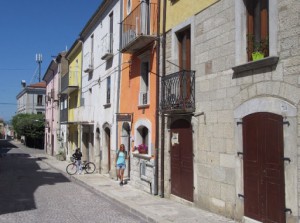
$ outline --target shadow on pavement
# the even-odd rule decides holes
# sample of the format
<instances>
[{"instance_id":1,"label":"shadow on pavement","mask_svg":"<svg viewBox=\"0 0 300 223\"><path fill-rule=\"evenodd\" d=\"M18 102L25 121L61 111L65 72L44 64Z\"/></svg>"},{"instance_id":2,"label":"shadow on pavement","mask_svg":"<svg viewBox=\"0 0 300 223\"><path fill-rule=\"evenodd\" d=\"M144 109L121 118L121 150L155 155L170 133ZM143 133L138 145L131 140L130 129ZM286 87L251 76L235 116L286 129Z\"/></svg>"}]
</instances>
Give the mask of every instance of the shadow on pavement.
<instances>
[{"instance_id":1,"label":"shadow on pavement","mask_svg":"<svg viewBox=\"0 0 300 223\"><path fill-rule=\"evenodd\" d=\"M37 164L42 161L40 159L34 158L29 155L25 153L7 153L0 158L0 215L3 214L36 209L34 193L38 188L44 185L54 185L58 183L71 182L60 173L51 172L51 168L43 169Z\"/></svg>"},{"instance_id":2,"label":"shadow on pavement","mask_svg":"<svg viewBox=\"0 0 300 223\"><path fill-rule=\"evenodd\" d=\"M1 157L1 154L9 153L7 152L14 148L19 148L13 144L8 141L10 140L0 140L0 155Z\"/></svg>"}]
</instances>

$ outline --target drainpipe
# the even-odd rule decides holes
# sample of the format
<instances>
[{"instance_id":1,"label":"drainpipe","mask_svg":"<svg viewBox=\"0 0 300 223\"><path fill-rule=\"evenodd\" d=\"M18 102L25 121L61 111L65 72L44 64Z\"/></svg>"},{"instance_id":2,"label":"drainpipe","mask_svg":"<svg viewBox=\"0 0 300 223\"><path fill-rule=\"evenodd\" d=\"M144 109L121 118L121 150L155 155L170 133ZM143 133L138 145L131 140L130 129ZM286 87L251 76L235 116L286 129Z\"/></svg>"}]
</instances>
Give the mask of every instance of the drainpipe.
<instances>
[{"instance_id":1,"label":"drainpipe","mask_svg":"<svg viewBox=\"0 0 300 223\"><path fill-rule=\"evenodd\" d=\"M81 44L82 49L81 50L81 68L80 72L81 76L80 87L81 89L79 89L80 95L80 103L79 108L81 108L82 99L82 84L83 84L82 80L83 74L82 76L83 66L83 60L84 52L83 41L83 37L79 37L78 40ZM78 129L78 125L79 123L78 116L77 114L77 123L76 121L77 125L77 132L79 129L79 132L77 136L78 138L77 139L77 143L75 144L79 145L81 152L82 150L82 122L79 127ZM79 142L78 144L78 139L79 137Z\"/></svg>"},{"instance_id":2,"label":"drainpipe","mask_svg":"<svg viewBox=\"0 0 300 223\"><path fill-rule=\"evenodd\" d=\"M159 102L160 96L159 98L160 77L159 72L160 74L160 6L161 2L162 1L158 0L157 27L157 35L156 58L156 98L157 96L156 105L156 124L155 147L155 167L154 186L154 195L157 195L158 193L158 181L159 169L158 171L159 166L158 164L159 158L159 154L158 150L159 144Z\"/></svg>"},{"instance_id":3,"label":"drainpipe","mask_svg":"<svg viewBox=\"0 0 300 223\"><path fill-rule=\"evenodd\" d=\"M164 112L162 109L161 116L161 196L163 199L164 195L164 157L165 131L164 132L165 122ZM162 47L162 79L165 75L166 71L165 67L166 51L166 0L163 0L163 27ZM161 95L164 96L164 88L165 87L161 86Z\"/></svg>"},{"instance_id":4,"label":"drainpipe","mask_svg":"<svg viewBox=\"0 0 300 223\"><path fill-rule=\"evenodd\" d=\"M116 113L119 113L120 95L120 91L121 73L121 69L122 53L119 51L118 63L119 68L118 71L118 77L117 90L116 107ZM121 26L120 24L119 31L119 38L121 41L119 41L119 49L120 50L122 46L122 24ZM116 148L118 148L118 124L116 116L115 115L116 122L115 120L116 126ZM120 19L122 22L123 16L123 1L120 1ZM117 168L116 170L116 178L118 181ZM130 165L128 165L128 170L130 173ZM130 148L128 148L128 155L130 151ZM121 24L121 22L119 23ZM130 160L130 157L129 158Z\"/></svg>"}]
</instances>

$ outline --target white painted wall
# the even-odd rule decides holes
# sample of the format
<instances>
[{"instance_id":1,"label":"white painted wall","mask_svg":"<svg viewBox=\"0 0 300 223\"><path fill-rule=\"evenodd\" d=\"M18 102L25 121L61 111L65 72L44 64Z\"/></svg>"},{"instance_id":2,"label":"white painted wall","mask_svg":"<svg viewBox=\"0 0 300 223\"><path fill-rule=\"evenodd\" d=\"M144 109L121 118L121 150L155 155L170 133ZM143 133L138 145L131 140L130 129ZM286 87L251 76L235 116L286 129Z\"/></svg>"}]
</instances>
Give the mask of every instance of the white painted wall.
<instances>
[{"instance_id":1,"label":"white painted wall","mask_svg":"<svg viewBox=\"0 0 300 223\"><path fill-rule=\"evenodd\" d=\"M119 44L120 2L116 0L111 3L111 4L103 14L96 26L92 29L88 37L83 42L83 56L82 89L82 97L84 102L84 106L81 113L82 120L94 124L94 153L98 160L100 156L99 146L101 150L104 146L105 140L103 140L104 134L103 124L108 124L111 128L111 150L117 148L116 141L116 131L115 114L117 111L117 96L118 80L119 58ZM103 55L103 37L109 33L109 16L113 11L113 53L114 55L110 62L100 59ZM92 75L84 72L84 71L89 64L91 53L91 38L92 34L94 38L94 70ZM107 76L111 76L111 103L110 107L105 107L106 103ZM100 146L96 141L96 128L100 128ZM111 62L111 66L107 65ZM115 153L111 152L112 156Z\"/></svg>"}]
</instances>

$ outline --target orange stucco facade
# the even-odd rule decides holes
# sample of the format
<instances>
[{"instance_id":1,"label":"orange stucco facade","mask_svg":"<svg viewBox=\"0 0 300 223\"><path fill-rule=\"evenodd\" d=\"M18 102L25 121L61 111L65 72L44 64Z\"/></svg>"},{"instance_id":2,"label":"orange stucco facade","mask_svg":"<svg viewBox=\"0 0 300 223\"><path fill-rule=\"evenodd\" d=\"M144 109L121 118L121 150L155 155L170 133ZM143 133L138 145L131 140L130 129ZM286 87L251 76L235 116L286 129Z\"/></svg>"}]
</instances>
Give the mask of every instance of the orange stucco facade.
<instances>
[{"instance_id":1,"label":"orange stucco facade","mask_svg":"<svg viewBox=\"0 0 300 223\"><path fill-rule=\"evenodd\" d=\"M132 113L132 121L130 131L130 139L135 141L131 141L130 146L137 146L142 143L147 145L149 148L149 156L153 156L155 152L156 126L157 96L157 77L158 79L157 70L157 63L155 41L154 41L149 44L137 52L133 53L123 53L122 57L120 94L120 113ZM146 101L141 102L141 95L142 89L145 84L142 76L142 72L145 76L145 65L148 75L147 84L147 97ZM133 0L131 6L133 11L139 5L140 1L138 0ZM150 17L150 22L151 26L156 25L157 18L153 16L154 17ZM127 0L124 0L124 19L127 15ZM139 131L144 128L148 128L146 131L148 135L143 137ZM121 141L122 133L122 124L119 123L119 135ZM151 0L151 4L155 4L155 2Z\"/></svg>"}]
</instances>

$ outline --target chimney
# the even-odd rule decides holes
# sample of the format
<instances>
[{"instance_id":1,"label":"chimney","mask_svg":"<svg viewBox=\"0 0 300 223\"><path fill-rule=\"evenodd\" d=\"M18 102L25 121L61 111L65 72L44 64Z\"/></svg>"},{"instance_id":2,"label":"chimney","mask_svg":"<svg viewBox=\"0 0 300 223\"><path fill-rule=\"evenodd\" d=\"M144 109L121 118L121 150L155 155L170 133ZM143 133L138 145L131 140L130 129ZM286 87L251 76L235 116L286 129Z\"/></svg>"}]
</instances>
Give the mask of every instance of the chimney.
<instances>
[{"instance_id":1,"label":"chimney","mask_svg":"<svg viewBox=\"0 0 300 223\"><path fill-rule=\"evenodd\" d=\"M23 80L21 82L22 87L25 88L26 86L26 82L27 81Z\"/></svg>"}]
</instances>

